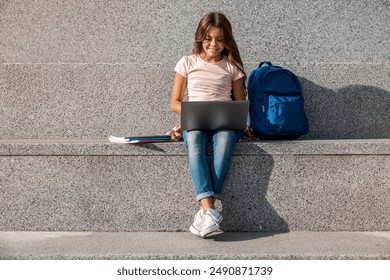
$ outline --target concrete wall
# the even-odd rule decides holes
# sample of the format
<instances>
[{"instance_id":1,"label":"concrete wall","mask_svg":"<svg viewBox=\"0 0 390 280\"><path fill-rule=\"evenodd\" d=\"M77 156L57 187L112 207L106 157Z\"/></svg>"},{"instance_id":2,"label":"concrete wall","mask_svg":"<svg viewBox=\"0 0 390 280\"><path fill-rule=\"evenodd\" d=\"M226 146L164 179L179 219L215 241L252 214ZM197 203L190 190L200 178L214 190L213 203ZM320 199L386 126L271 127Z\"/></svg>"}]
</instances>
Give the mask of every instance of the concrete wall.
<instances>
[{"instance_id":1,"label":"concrete wall","mask_svg":"<svg viewBox=\"0 0 390 280\"><path fill-rule=\"evenodd\" d=\"M262 60L271 60L275 64L289 68L301 77L311 129L307 139L345 138L390 138L389 106L390 100L390 2L385 0L363 1L338 1L334 0L314 1L299 0L295 1L166 1L84 0L80 1L42 0L24 1L0 0L0 138L105 138L111 134L118 135L163 133L178 120L169 109L169 101L174 75L173 68L180 57L191 52L195 28L202 15L211 10L223 11L230 20L248 74Z\"/></svg>"}]
</instances>

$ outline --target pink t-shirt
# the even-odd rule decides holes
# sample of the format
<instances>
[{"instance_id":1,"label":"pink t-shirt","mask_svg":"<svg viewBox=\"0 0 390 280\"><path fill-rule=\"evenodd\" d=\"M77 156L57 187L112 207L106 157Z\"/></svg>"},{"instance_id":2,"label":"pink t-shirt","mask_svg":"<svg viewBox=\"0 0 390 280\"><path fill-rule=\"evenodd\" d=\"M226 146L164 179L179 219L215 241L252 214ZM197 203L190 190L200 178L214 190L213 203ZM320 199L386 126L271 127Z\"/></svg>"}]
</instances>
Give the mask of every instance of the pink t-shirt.
<instances>
[{"instance_id":1,"label":"pink t-shirt","mask_svg":"<svg viewBox=\"0 0 390 280\"><path fill-rule=\"evenodd\" d=\"M238 80L245 75L240 71L224 56L222 60L215 64L204 61L199 55L191 55L182 57L174 69L179 74L187 78L187 89L188 101L227 101L231 100L232 82Z\"/></svg>"}]
</instances>

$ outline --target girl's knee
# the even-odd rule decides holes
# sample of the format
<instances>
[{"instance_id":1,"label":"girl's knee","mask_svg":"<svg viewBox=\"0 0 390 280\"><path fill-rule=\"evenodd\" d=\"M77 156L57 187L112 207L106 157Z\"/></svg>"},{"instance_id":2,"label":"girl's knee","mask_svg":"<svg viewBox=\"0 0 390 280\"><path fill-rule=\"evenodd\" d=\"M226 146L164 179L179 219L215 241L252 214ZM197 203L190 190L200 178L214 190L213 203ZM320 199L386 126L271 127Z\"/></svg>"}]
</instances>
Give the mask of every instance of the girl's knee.
<instances>
[{"instance_id":1,"label":"girl's knee","mask_svg":"<svg viewBox=\"0 0 390 280\"><path fill-rule=\"evenodd\" d=\"M220 146L227 147L231 147L235 145L238 140L240 136L240 132L238 131L232 130L229 130L225 131L221 131L216 134L215 142L217 147Z\"/></svg>"},{"instance_id":2,"label":"girl's knee","mask_svg":"<svg viewBox=\"0 0 390 280\"><path fill-rule=\"evenodd\" d=\"M189 131L191 132L186 132L184 139L186 145L189 152L192 153L199 153L204 151L206 147L207 141L207 135L202 131Z\"/></svg>"}]
</instances>

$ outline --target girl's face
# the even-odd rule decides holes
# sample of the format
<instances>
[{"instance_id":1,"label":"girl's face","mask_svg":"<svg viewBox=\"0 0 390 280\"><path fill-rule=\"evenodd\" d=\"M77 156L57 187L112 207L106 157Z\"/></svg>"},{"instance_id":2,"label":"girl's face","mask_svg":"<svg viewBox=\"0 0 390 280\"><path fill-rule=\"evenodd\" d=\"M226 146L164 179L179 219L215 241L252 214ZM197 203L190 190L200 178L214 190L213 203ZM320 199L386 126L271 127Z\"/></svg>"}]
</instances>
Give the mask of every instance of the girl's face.
<instances>
[{"instance_id":1,"label":"girl's face","mask_svg":"<svg viewBox=\"0 0 390 280\"><path fill-rule=\"evenodd\" d=\"M225 49L225 45L223 41L223 33L221 29L216 27L211 27L205 38L202 43L202 47L203 49L202 54L205 59L216 62L216 61L220 61L222 58L221 52Z\"/></svg>"}]
</instances>

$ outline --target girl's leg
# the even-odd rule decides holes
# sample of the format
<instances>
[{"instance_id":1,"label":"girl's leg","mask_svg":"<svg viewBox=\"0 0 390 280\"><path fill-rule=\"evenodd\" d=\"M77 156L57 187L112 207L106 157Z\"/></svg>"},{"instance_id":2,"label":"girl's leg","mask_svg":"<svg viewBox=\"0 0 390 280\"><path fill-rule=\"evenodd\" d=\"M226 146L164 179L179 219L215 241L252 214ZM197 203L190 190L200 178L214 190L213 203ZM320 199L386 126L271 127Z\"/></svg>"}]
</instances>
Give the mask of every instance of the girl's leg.
<instances>
[{"instance_id":1,"label":"girl's leg","mask_svg":"<svg viewBox=\"0 0 390 280\"><path fill-rule=\"evenodd\" d=\"M220 196L223 185L224 182L228 173L229 168L233 150L235 145L239 139L241 134L241 130L221 130L215 132L212 137L213 151L213 155L210 168L211 181L213 186L213 190L215 194L215 198L220 199Z\"/></svg>"},{"instance_id":2,"label":"girl's leg","mask_svg":"<svg viewBox=\"0 0 390 280\"><path fill-rule=\"evenodd\" d=\"M213 197L206 197L200 200L200 204L201 208L206 209L211 208L215 209L215 198Z\"/></svg>"},{"instance_id":3,"label":"girl's leg","mask_svg":"<svg viewBox=\"0 0 390 280\"><path fill-rule=\"evenodd\" d=\"M190 171L192 176L192 180L195 188L197 201L200 201L206 198L210 198L214 196L213 188L210 176L210 173L207 160L207 150L208 136L207 132L198 130L194 130L192 131L184 131L183 136L187 149L189 157L189 161Z\"/></svg>"}]
</instances>

